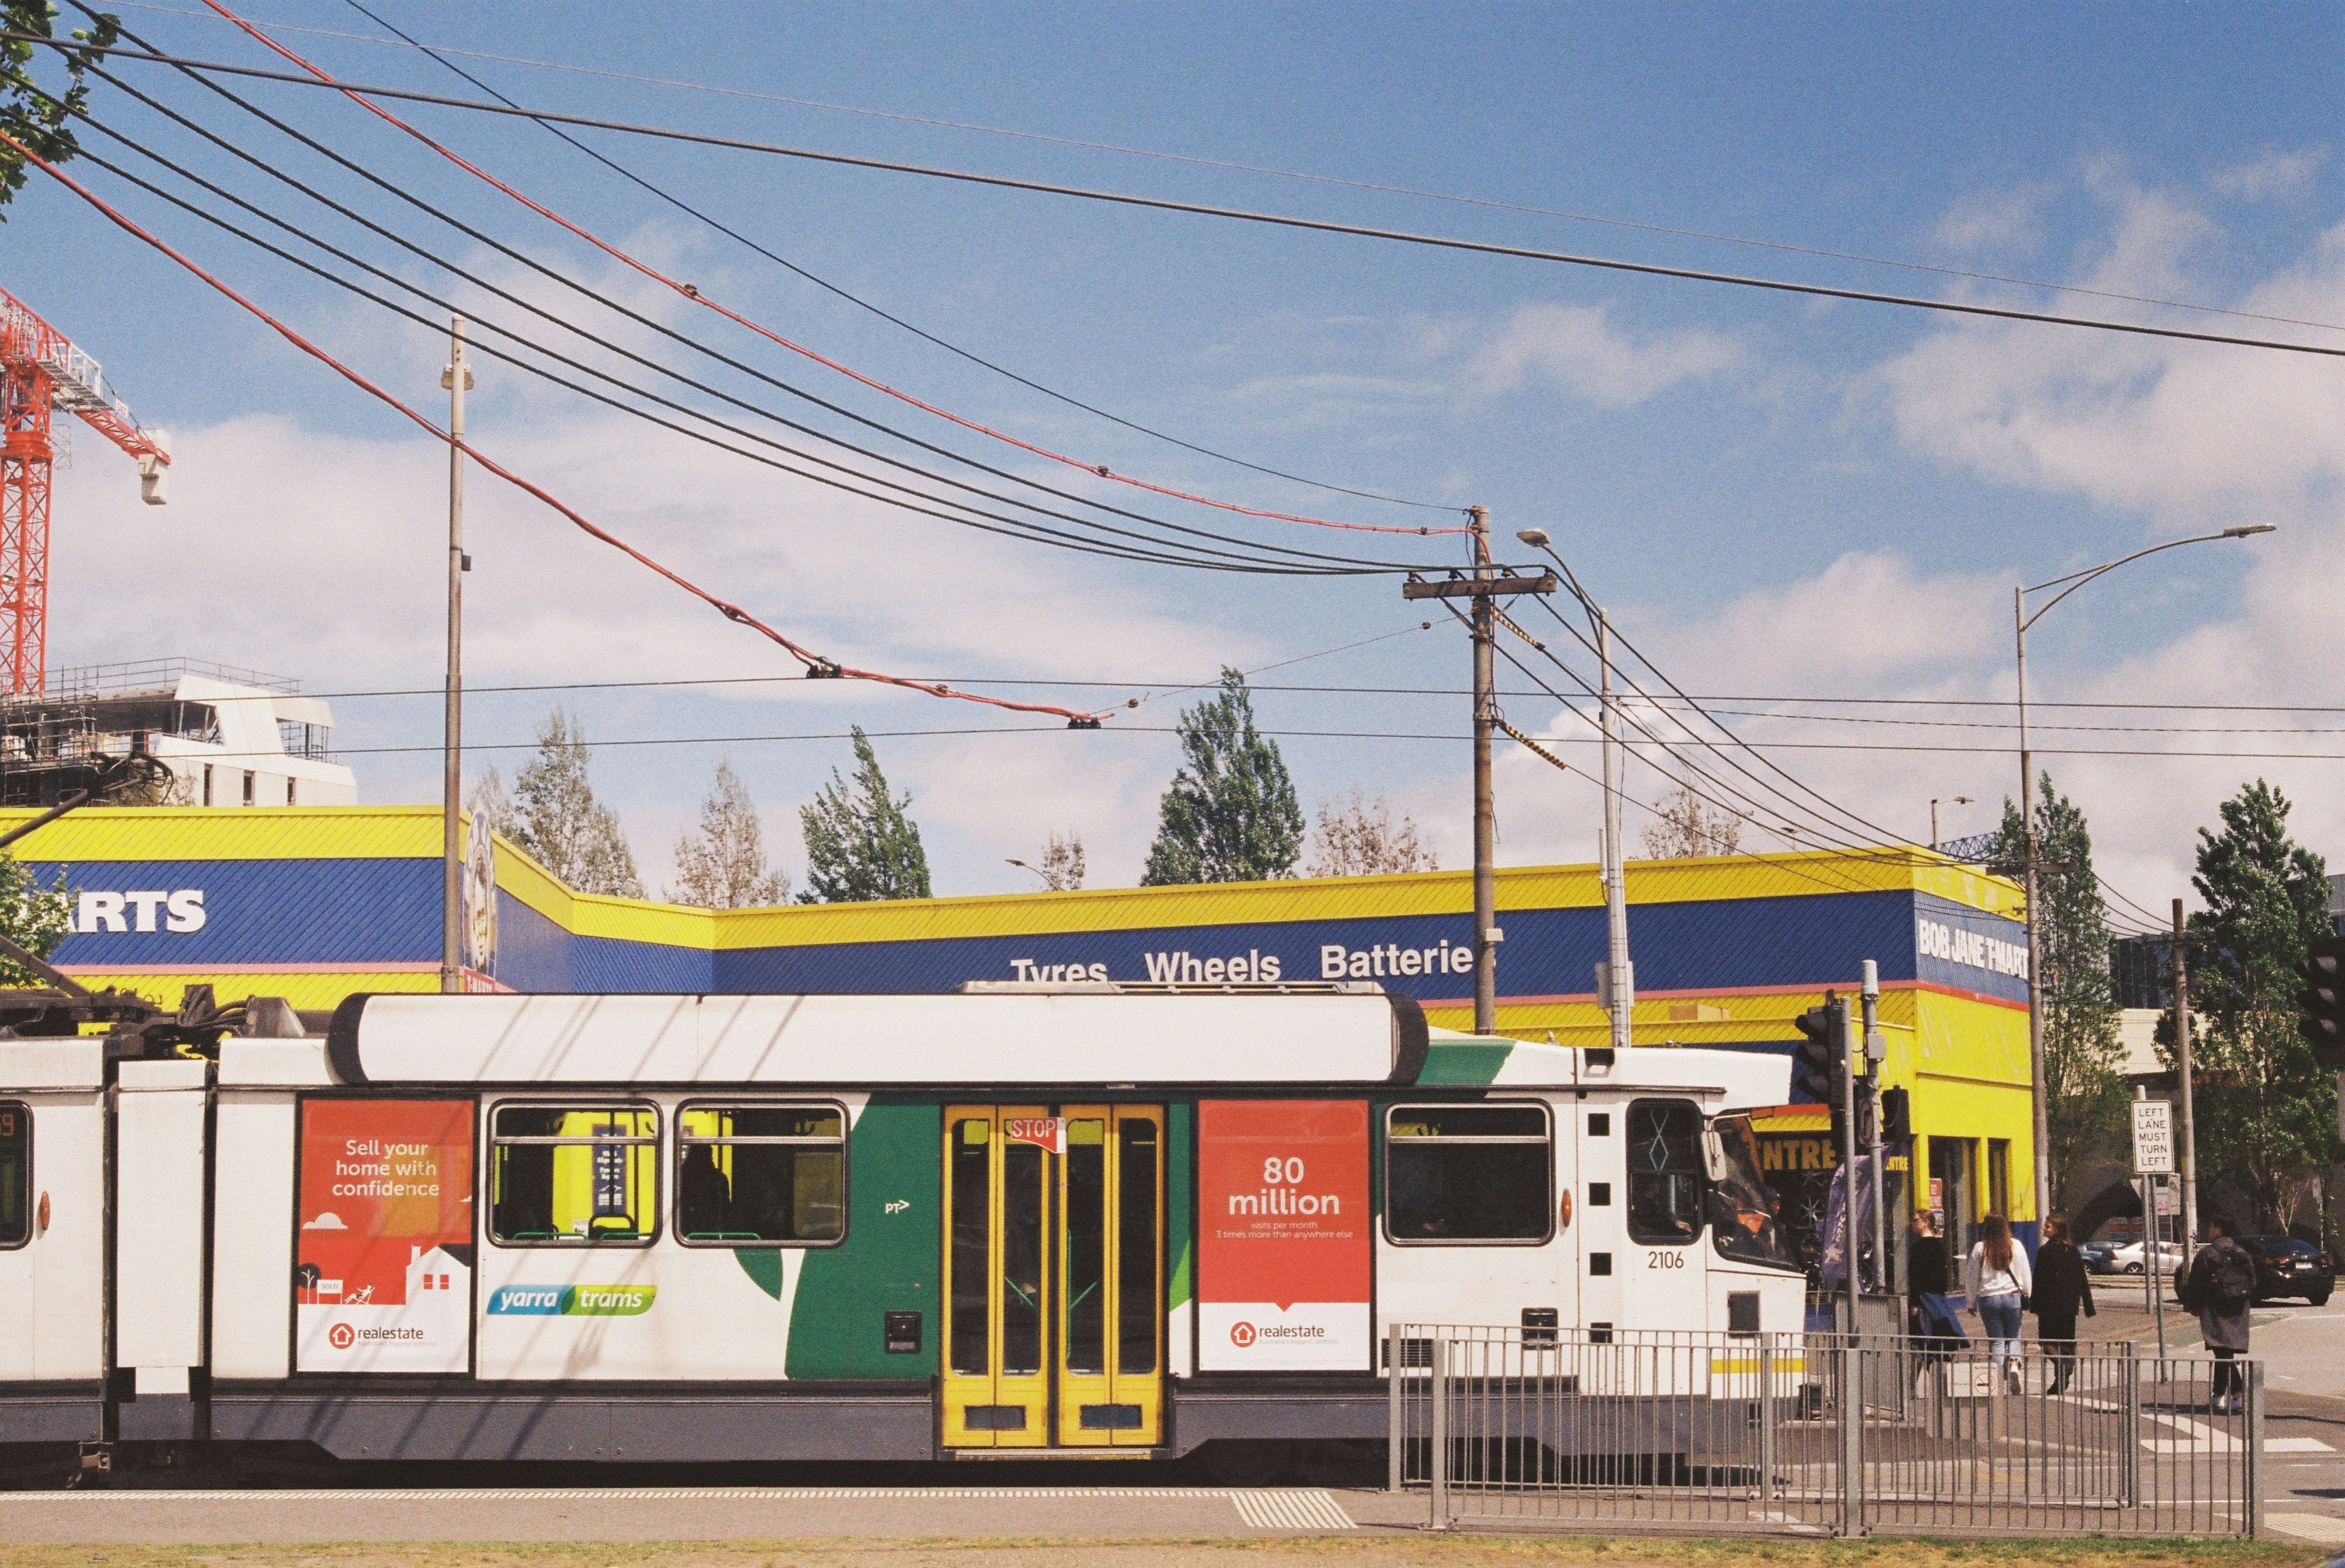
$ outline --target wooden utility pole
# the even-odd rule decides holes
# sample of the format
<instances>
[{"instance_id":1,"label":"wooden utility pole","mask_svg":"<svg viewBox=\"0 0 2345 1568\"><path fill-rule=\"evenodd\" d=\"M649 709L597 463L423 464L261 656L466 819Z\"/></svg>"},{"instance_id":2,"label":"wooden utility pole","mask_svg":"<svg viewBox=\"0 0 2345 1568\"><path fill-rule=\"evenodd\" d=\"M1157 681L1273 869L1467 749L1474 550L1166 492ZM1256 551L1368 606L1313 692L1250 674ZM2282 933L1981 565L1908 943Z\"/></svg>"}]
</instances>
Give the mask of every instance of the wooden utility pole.
<instances>
[{"instance_id":1,"label":"wooden utility pole","mask_svg":"<svg viewBox=\"0 0 2345 1568\"><path fill-rule=\"evenodd\" d=\"M1495 1033L1496 947L1504 937L1495 912L1495 821L1491 744L1498 715L1495 690L1495 598L1502 594L1554 592L1558 582L1551 572L1533 577L1501 576L1490 559L1487 508L1469 507L1473 556L1472 575L1446 582L1409 581L1403 585L1406 600L1471 598L1469 623L1473 651L1474 836L1474 1031L1481 1035Z\"/></svg>"},{"instance_id":2,"label":"wooden utility pole","mask_svg":"<svg viewBox=\"0 0 2345 1568\"><path fill-rule=\"evenodd\" d=\"M462 576L468 564L462 547L464 398L472 378L464 359L464 319L452 318L451 359L442 379L451 397L448 521L449 525L443 775L443 900L440 989L452 994L463 989L462 939L462 850L459 816L462 798L461 676Z\"/></svg>"},{"instance_id":3,"label":"wooden utility pole","mask_svg":"<svg viewBox=\"0 0 2345 1568\"><path fill-rule=\"evenodd\" d=\"M1495 1033L1496 945L1503 936L1495 921L1495 809L1492 774L1492 740L1497 714L1495 690L1495 606L1488 593L1478 593L1472 600L1474 795L1474 1033L1485 1036ZM1493 576L1489 550L1487 509L1478 505L1469 508L1477 582L1487 582Z\"/></svg>"}]
</instances>

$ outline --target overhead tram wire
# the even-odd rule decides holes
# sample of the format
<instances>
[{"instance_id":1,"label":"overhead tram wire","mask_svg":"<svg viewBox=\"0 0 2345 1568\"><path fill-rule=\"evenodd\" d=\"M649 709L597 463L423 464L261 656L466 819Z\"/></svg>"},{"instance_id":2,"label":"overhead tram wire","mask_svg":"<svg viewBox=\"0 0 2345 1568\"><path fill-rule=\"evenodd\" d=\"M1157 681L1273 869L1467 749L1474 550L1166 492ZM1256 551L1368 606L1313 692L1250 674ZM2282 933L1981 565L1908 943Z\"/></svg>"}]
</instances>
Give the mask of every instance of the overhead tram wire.
<instances>
[{"instance_id":1,"label":"overhead tram wire","mask_svg":"<svg viewBox=\"0 0 2345 1568\"><path fill-rule=\"evenodd\" d=\"M113 46L104 48L0 29L0 37L60 50L91 52L199 73L245 76L339 92L614 132L830 165L1247 223L1495 257L1963 316L2337 359L2345 358L2345 348L2226 334L1818 284L1505 244L1021 178L580 116L386 86L330 84L310 76Z\"/></svg>"},{"instance_id":2,"label":"overhead tram wire","mask_svg":"<svg viewBox=\"0 0 2345 1568\"><path fill-rule=\"evenodd\" d=\"M1742 803L1740 807L1721 800L1647 756L1639 759L1674 785L1711 805L1802 849L1816 849L1820 845L1800 842L1802 836L1822 841L1821 847L1842 849L1862 846L1832 841L1832 836L1790 824L1789 814L1764 805L1731 784L1717 779L1690 759L1679 754L1632 714L1624 714L1627 723L1689 773ZM1585 722L1597 726L1597 719L1578 710L1501 643L1493 644L1495 652ZM1540 649L1565 676L1591 695L1599 695L1585 678L1541 645ZM1771 810L1784 822L1779 828L1757 814ZM1445 600L1443 605L1464 624L1465 617Z\"/></svg>"},{"instance_id":3,"label":"overhead tram wire","mask_svg":"<svg viewBox=\"0 0 2345 1568\"><path fill-rule=\"evenodd\" d=\"M1045 460L1148 492L1238 515L1345 531L1404 534L1467 534L1472 531L1464 525L1439 529L1345 521L1244 505L1113 471L1108 464L1088 461L1010 434L915 396L793 339L596 235L461 156L444 144L360 94L344 87L331 74L288 49L217 0L204 0L210 8L231 20L251 38L328 84L341 89L347 97L469 174L643 277L665 286L683 298L784 349L869 389L962 429Z\"/></svg>"},{"instance_id":4,"label":"overhead tram wire","mask_svg":"<svg viewBox=\"0 0 2345 1568\"><path fill-rule=\"evenodd\" d=\"M1070 502L1152 527L1301 560L1398 571L1403 564L1308 550L1202 529L1138 512L981 461L859 414L702 342L631 308L446 212L198 73L180 66L180 73L274 129L379 188L513 261L662 337L770 387L888 437L945 460ZM106 80L284 182L307 190L272 167L133 89L98 66L90 67ZM889 465L963 488L969 487L759 408L763 417ZM471 279L475 276L421 251L388 230L312 191L314 197L378 233ZM579 331L572 323L482 281L480 285L569 330ZM622 354L674 379L687 379L667 368L620 349ZM976 492L1004 501L995 491Z\"/></svg>"},{"instance_id":5,"label":"overhead tram wire","mask_svg":"<svg viewBox=\"0 0 2345 1568\"><path fill-rule=\"evenodd\" d=\"M965 122L550 61L418 42L353 2L353 7L399 35L393 38L276 22L255 24L270 31L313 35L413 49L437 59L443 54L521 66L1020 140L1537 217L1942 276L2233 318L2345 331L2343 325L1870 255L1385 183L987 125ZM153 4L150 0L117 0L134 8L217 22L225 20L213 12ZM469 82L478 80L450 66ZM1438 503L1400 502L1430 507Z\"/></svg>"},{"instance_id":6,"label":"overhead tram wire","mask_svg":"<svg viewBox=\"0 0 2345 1568\"><path fill-rule=\"evenodd\" d=\"M1721 721L1707 713L1624 635L1619 640L1638 661L1719 730L1772 772L1866 831L1893 839L1903 837L1819 793L1736 734ZM2100 888L2156 926L2158 918L2129 898L2096 871L2094 877Z\"/></svg>"},{"instance_id":7,"label":"overhead tram wire","mask_svg":"<svg viewBox=\"0 0 2345 1568\"><path fill-rule=\"evenodd\" d=\"M555 126L541 122L541 128L665 203L819 288L959 359L1059 402L1133 431L1204 457L1303 486L1404 507L1450 512L1462 510L1453 504L1426 501L1307 478L1199 444L1112 412L1031 379L937 335L796 263ZM520 106L512 97L464 69L434 46L419 42L356 0L346 0L350 6L462 79L509 106ZM209 13L190 11L188 15L212 16Z\"/></svg>"},{"instance_id":8,"label":"overhead tram wire","mask_svg":"<svg viewBox=\"0 0 2345 1568\"><path fill-rule=\"evenodd\" d=\"M616 550L716 610L728 620L759 632L800 661L810 674L864 681L922 692L939 698L978 703L1009 711L1047 714L1066 718L1071 727L1097 727L1104 714L954 691L939 685L846 665L819 654L670 569L594 522L539 485L512 471L462 439L444 431L409 406L344 365L127 217L1 128L0 140L79 197L119 228L156 249L279 334L284 339L494 475L545 504L586 534Z\"/></svg>"},{"instance_id":9,"label":"overhead tram wire","mask_svg":"<svg viewBox=\"0 0 2345 1568\"><path fill-rule=\"evenodd\" d=\"M906 486L797 449L620 379L474 313L473 324L622 389L770 449L955 511L940 511L743 449L581 384L482 339L474 349L586 398L721 450L900 510L1009 537L1150 564L1279 575L1356 574L1361 569L1270 561L1204 547L1186 546L1186 556L1094 540ZM87 161L253 246L429 329L438 330L439 323L293 254L86 149ZM431 304L454 312L455 304L338 248L155 153L85 113L85 123L240 207ZM1139 541L1145 535L1086 520L1068 518L1079 526ZM939 483L957 484L940 476L930 476ZM1051 517L1066 515L1036 508ZM979 494L992 493L960 484Z\"/></svg>"}]
</instances>

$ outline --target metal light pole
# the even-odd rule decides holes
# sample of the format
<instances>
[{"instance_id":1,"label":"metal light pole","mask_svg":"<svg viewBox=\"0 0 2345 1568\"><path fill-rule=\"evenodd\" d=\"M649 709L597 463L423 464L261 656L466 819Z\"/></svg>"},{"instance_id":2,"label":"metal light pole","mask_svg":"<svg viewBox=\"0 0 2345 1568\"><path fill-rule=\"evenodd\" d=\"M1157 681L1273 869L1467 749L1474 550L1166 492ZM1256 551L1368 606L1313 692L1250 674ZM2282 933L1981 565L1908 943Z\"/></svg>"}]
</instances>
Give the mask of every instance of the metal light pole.
<instances>
[{"instance_id":1,"label":"metal light pole","mask_svg":"<svg viewBox=\"0 0 2345 1568\"><path fill-rule=\"evenodd\" d=\"M464 397L473 379L464 359L463 318L452 318L451 361L443 372L442 385L451 394L449 495L449 526L443 776L443 900L440 989L453 994L464 988L462 964L462 851L459 816L462 794L461 683L462 576L468 564L462 547Z\"/></svg>"},{"instance_id":2,"label":"metal light pole","mask_svg":"<svg viewBox=\"0 0 2345 1568\"><path fill-rule=\"evenodd\" d=\"M1941 836L1938 808L1941 804L1974 804L1974 797L1957 795L1953 797L1934 797L1930 802L1931 838L1930 847L1934 850L1943 840Z\"/></svg>"},{"instance_id":3,"label":"metal light pole","mask_svg":"<svg viewBox=\"0 0 2345 1568\"><path fill-rule=\"evenodd\" d=\"M2182 1217L2181 1265L2186 1271L2190 1264L2198 1220L2198 1169L2196 1158L2192 1041L2185 916L2182 898L2172 899L2174 997L2176 1011L2178 1077L2182 1127Z\"/></svg>"},{"instance_id":4,"label":"metal light pole","mask_svg":"<svg viewBox=\"0 0 2345 1568\"><path fill-rule=\"evenodd\" d=\"M1613 1048L1626 1048L1631 1044L1634 980L1629 946L1621 833L1621 809L1623 758L1609 647L1609 616L1584 590L1541 529L1518 531L1518 540L1551 556L1594 626L1599 666L1604 818L1601 849L1601 878L1607 907L1607 953L1603 974Z\"/></svg>"},{"instance_id":5,"label":"metal light pole","mask_svg":"<svg viewBox=\"0 0 2345 1568\"><path fill-rule=\"evenodd\" d=\"M2148 555L2188 544L2249 537L2275 531L2275 525L2239 525L2218 532L2167 541L2097 565L2033 585L2015 588L2015 606L2024 881L2028 953L2027 986L2035 1208L2039 1226L2051 1209L2051 1182L2044 1064L2037 844L2032 796L2033 771L2027 728L2025 659L2026 633L2038 620L2076 591L2109 572ZM2029 613L2026 596L2056 587L2061 592Z\"/></svg>"}]
</instances>

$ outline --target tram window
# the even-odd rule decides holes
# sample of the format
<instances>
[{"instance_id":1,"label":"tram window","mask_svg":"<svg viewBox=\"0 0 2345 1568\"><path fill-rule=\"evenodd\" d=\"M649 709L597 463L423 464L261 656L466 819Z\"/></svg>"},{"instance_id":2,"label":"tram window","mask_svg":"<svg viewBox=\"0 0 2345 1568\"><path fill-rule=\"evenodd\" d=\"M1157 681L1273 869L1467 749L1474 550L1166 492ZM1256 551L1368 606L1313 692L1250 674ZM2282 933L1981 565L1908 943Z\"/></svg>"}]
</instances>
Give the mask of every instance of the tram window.
<instances>
[{"instance_id":1,"label":"tram window","mask_svg":"<svg viewBox=\"0 0 2345 1568\"><path fill-rule=\"evenodd\" d=\"M846 1118L840 1106L820 1103L794 1105L685 1105L678 1114L675 1220L678 1240L685 1245L824 1245L842 1240L845 1228Z\"/></svg>"},{"instance_id":2,"label":"tram window","mask_svg":"<svg viewBox=\"0 0 2345 1568\"><path fill-rule=\"evenodd\" d=\"M1120 1158L1119 1330L1118 1370L1126 1375L1156 1371L1158 1333L1163 1312L1158 1281L1158 1141L1156 1122L1134 1118L1119 1122Z\"/></svg>"},{"instance_id":3,"label":"tram window","mask_svg":"<svg viewBox=\"0 0 2345 1568\"><path fill-rule=\"evenodd\" d=\"M949 1273L949 1371L966 1375L986 1375L989 1371L989 1317L991 1122L983 1118L966 1118L952 1123L949 1161L951 1193Z\"/></svg>"},{"instance_id":4,"label":"tram window","mask_svg":"<svg viewBox=\"0 0 2345 1568\"><path fill-rule=\"evenodd\" d=\"M1676 1244L1692 1241L1702 1229L1701 1195L1705 1179L1701 1115L1694 1102L1670 1099L1639 1099L1629 1105L1627 1122L1627 1225L1630 1239L1646 1244Z\"/></svg>"},{"instance_id":5,"label":"tram window","mask_svg":"<svg viewBox=\"0 0 2345 1568\"><path fill-rule=\"evenodd\" d=\"M1548 1110L1542 1103L1393 1107L1386 1112L1386 1234L1395 1244L1541 1244L1552 1235L1551 1170Z\"/></svg>"},{"instance_id":6,"label":"tram window","mask_svg":"<svg viewBox=\"0 0 2345 1568\"><path fill-rule=\"evenodd\" d=\"M1761 1157L1749 1116L1723 1116L1711 1122L1708 1144L1710 1186L1707 1200L1714 1246L1721 1256L1797 1268L1780 1223L1775 1195L1764 1179Z\"/></svg>"},{"instance_id":7,"label":"tram window","mask_svg":"<svg viewBox=\"0 0 2345 1568\"><path fill-rule=\"evenodd\" d=\"M491 1239L506 1245L647 1245L655 1233L659 1113L647 1106L509 1105L494 1108L492 1129Z\"/></svg>"},{"instance_id":8,"label":"tram window","mask_svg":"<svg viewBox=\"0 0 2345 1568\"><path fill-rule=\"evenodd\" d=\"M0 1102L0 1249L25 1246L31 1236L31 1118L28 1108L18 1102Z\"/></svg>"}]
</instances>

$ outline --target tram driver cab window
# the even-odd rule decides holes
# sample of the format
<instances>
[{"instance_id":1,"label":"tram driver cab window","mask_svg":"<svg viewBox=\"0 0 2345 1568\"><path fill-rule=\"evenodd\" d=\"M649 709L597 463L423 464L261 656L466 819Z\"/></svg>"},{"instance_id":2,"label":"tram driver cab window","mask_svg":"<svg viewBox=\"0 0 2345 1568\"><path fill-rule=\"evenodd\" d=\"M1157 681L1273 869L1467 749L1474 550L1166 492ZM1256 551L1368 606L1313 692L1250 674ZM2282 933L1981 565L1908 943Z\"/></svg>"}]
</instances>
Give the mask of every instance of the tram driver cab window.
<instances>
[{"instance_id":1,"label":"tram driver cab window","mask_svg":"<svg viewBox=\"0 0 2345 1568\"><path fill-rule=\"evenodd\" d=\"M838 1104L766 1105L685 1105L678 1113L678 1159L675 1220L678 1240L685 1245L823 1245L840 1241L845 1232L845 1114Z\"/></svg>"},{"instance_id":2,"label":"tram driver cab window","mask_svg":"<svg viewBox=\"0 0 2345 1568\"><path fill-rule=\"evenodd\" d=\"M1386 1234L1396 1245L1539 1245L1553 1234L1552 1171L1548 1108L1542 1103L1395 1106L1386 1113Z\"/></svg>"},{"instance_id":3,"label":"tram driver cab window","mask_svg":"<svg viewBox=\"0 0 2345 1568\"><path fill-rule=\"evenodd\" d=\"M30 1241L32 1226L31 1118L26 1106L16 1102L0 1102L0 1249L21 1247Z\"/></svg>"},{"instance_id":4,"label":"tram driver cab window","mask_svg":"<svg viewBox=\"0 0 2345 1568\"><path fill-rule=\"evenodd\" d=\"M1626 1125L1627 1226L1630 1240L1645 1244L1684 1244L1699 1239L1704 1226L1703 1198L1706 1170L1701 1113L1695 1102L1673 1099L1637 1099L1629 1104Z\"/></svg>"},{"instance_id":5,"label":"tram driver cab window","mask_svg":"<svg viewBox=\"0 0 2345 1568\"><path fill-rule=\"evenodd\" d=\"M491 1237L503 1245L648 1245L655 1226L659 1130L657 1111L648 1106L504 1105L492 1110Z\"/></svg>"}]
</instances>

